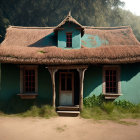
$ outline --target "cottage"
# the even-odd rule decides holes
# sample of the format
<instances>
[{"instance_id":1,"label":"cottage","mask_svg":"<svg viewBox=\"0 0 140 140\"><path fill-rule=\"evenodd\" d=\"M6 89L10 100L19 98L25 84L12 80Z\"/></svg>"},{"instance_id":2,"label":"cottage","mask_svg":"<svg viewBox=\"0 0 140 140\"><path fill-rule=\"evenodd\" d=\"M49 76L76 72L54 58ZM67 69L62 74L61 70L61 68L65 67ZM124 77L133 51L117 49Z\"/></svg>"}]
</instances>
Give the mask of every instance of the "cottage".
<instances>
[{"instance_id":1,"label":"cottage","mask_svg":"<svg viewBox=\"0 0 140 140\"><path fill-rule=\"evenodd\" d=\"M51 101L54 108L61 106L68 107L72 106L78 108L78 110L82 110L83 106L83 98L94 95L103 94L105 99L122 100L124 99L134 103L140 103L140 89L139 91L140 83L140 44L135 37L130 27L122 26L124 27L99 27L83 26L80 24L69 14L57 27L26 27L10 26L7 30L5 40L0 45L0 100L6 101L15 95L19 96L21 99L33 99L38 98L46 100L49 104Z\"/></svg>"}]
</instances>

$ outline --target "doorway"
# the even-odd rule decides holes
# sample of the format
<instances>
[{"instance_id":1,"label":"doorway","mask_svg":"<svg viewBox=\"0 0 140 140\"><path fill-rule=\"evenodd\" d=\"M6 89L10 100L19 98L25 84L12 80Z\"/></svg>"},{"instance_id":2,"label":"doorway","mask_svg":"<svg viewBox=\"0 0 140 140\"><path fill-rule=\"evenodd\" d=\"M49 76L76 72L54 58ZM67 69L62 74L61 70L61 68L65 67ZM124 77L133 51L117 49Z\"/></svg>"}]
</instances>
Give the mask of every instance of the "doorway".
<instances>
[{"instance_id":1,"label":"doorway","mask_svg":"<svg viewBox=\"0 0 140 140\"><path fill-rule=\"evenodd\" d=\"M74 104L74 73L72 72L60 72L59 75L59 105L62 106L73 106Z\"/></svg>"}]
</instances>

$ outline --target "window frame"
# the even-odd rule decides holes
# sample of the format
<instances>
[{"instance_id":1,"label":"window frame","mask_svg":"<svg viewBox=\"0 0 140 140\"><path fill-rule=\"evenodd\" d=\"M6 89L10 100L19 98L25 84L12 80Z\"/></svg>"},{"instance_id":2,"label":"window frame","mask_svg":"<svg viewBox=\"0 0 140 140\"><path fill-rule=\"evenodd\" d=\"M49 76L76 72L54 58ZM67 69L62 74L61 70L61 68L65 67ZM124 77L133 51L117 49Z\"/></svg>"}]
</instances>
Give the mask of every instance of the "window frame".
<instances>
[{"instance_id":1,"label":"window frame","mask_svg":"<svg viewBox=\"0 0 140 140\"><path fill-rule=\"evenodd\" d=\"M38 66L30 65L26 66L28 65L20 65L20 94L17 95L21 95L19 96L23 99L32 99L36 98L36 97L38 94ZM25 91L24 88L24 71L27 70L34 70L35 72L35 92L30 92L32 93L28 92L23 92Z\"/></svg>"},{"instance_id":2,"label":"window frame","mask_svg":"<svg viewBox=\"0 0 140 140\"><path fill-rule=\"evenodd\" d=\"M60 82L59 86L59 90L62 92L69 92L74 90L74 73L72 72L60 72L59 75L59 84ZM66 75L64 76L65 82L65 90L62 89L62 83L61 78L62 80L62 74ZM68 78L71 78L71 90L68 90L67 82ZM71 74L71 77L68 76L68 74Z\"/></svg>"},{"instance_id":3,"label":"window frame","mask_svg":"<svg viewBox=\"0 0 140 140\"><path fill-rule=\"evenodd\" d=\"M66 32L66 48L72 48L72 32ZM71 35L71 38L69 38L70 41L68 43L68 39L67 35ZM71 44L69 47L68 44Z\"/></svg>"},{"instance_id":4,"label":"window frame","mask_svg":"<svg viewBox=\"0 0 140 140\"><path fill-rule=\"evenodd\" d=\"M120 66L118 65L107 65L103 66L103 82L102 86L103 90L103 95L104 95L106 99L115 99L119 96L123 94L121 94L121 89L120 74ZM111 93L107 92L106 91L106 79L105 81L106 75L106 70L115 70L116 72L116 76L117 80L116 78L117 85L116 89L117 88L116 90L118 91L116 93L110 92Z\"/></svg>"}]
</instances>

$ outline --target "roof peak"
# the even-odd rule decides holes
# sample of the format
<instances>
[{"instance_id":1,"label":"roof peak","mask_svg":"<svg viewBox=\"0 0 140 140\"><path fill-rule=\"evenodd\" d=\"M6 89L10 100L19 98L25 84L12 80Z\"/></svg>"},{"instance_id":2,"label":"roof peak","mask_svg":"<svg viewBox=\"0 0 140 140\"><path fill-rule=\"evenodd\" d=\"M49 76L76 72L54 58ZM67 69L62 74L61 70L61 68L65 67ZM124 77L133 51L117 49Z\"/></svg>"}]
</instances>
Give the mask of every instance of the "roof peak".
<instances>
[{"instance_id":1,"label":"roof peak","mask_svg":"<svg viewBox=\"0 0 140 140\"><path fill-rule=\"evenodd\" d=\"M71 16L71 9L68 14L68 16Z\"/></svg>"},{"instance_id":2,"label":"roof peak","mask_svg":"<svg viewBox=\"0 0 140 140\"><path fill-rule=\"evenodd\" d=\"M83 26L78 22L71 16L71 11L69 11L68 15L67 15L65 19L64 17L64 19L59 25L58 24L54 30L54 32L58 33L57 32L60 28L61 30L61 28L65 23L70 22L76 24L78 27L79 25L79 27L81 31L81 36L83 36L84 32L84 26Z\"/></svg>"}]
</instances>

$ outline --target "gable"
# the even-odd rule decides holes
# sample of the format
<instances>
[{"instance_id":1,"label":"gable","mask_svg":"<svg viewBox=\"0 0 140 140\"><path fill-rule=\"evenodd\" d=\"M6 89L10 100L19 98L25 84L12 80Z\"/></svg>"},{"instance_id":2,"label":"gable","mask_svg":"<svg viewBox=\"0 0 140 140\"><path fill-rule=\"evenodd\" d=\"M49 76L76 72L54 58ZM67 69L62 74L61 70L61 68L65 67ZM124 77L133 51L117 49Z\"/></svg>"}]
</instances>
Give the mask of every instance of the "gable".
<instances>
[{"instance_id":1,"label":"gable","mask_svg":"<svg viewBox=\"0 0 140 140\"><path fill-rule=\"evenodd\" d=\"M58 46L59 48L68 49L77 49L81 48L81 34L80 30L77 29L77 25L76 25L72 23L67 23L61 27L63 29L58 31L58 36L57 34L58 38ZM67 33L71 33L72 35L72 47L70 48L67 47L67 40L66 35Z\"/></svg>"}]
</instances>

